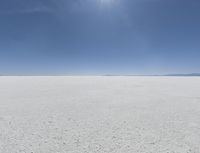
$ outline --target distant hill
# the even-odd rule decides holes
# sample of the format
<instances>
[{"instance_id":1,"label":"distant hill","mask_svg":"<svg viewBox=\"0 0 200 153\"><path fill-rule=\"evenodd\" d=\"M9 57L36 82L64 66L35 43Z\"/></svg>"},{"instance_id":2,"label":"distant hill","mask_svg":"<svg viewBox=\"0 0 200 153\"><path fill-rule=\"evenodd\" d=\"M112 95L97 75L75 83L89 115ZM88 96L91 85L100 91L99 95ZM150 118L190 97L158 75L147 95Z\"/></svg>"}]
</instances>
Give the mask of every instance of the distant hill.
<instances>
[{"instance_id":1,"label":"distant hill","mask_svg":"<svg viewBox=\"0 0 200 153\"><path fill-rule=\"evenodd\" d=\"M164 76L200 76L200 73L192 73L188 74L168 74Z\"/></svg>"}]
</instances>

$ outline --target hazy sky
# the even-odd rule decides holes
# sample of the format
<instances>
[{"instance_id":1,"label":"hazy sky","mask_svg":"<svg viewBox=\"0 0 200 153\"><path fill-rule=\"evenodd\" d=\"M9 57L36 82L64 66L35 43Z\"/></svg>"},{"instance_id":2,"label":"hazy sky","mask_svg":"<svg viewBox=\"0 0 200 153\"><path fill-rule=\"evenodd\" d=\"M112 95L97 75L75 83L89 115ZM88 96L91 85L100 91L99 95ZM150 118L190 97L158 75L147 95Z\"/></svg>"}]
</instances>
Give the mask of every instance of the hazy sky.
<instances>
[{"instance_id":1,"label":"hazy sky","mask_svg":"<svg viewBox=\"0 0 200 153\"><path fill-rule=\"evenodd\" d=\"M200 0L0 0L0 74L99 74L152 74L183 73L200 72Z\"/></svg>"}]
</instances>

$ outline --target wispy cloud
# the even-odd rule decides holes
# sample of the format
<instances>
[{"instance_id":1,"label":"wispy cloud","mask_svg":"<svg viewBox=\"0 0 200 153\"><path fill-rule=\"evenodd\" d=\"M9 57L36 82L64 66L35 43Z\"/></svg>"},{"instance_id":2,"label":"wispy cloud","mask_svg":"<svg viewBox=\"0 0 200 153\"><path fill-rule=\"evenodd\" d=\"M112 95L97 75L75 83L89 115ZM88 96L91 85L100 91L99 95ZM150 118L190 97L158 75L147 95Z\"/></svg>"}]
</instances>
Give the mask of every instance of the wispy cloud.
<instances>
[{"instance_id":1,"label":"wispy cloud","mask_svg":"<svg viewBox=\"0 0 200 153\"><path fill-rule=\"evenodd\" d=\"M29 13L27 14L31 13L29 14L34 13L43 13L41 12L46 13L51 13L53 10L49 8L41 7L43 8L39 7L35 7L35 8L24 9L16 10L0 10L0 14L9 14L7 15L12 14L10 15L15 14L26 14Z\"/></svg>"},{"instance_id":2,"label":"wispy cloud","mask_svg":"<svg viewBox=\"0 0 200 153\"><path fill-rule=\"evenodd\" d=\"M20 4L15 6L17 7L7 7L3 8L2 6L3 9L0 8L0 14L6 14L4 15L9 14L7 15L11 14L9 15L16 14L25 14L38 13L42 12L40 13L49 13L53 12L53 10L50 6L42 4L43 3L39 3L37 2L29 4L30 3L22 3L22 1L20 1L17 3L15 4ZM1 6L1 2L0 4Z\"/></svg>"}]
</instances>

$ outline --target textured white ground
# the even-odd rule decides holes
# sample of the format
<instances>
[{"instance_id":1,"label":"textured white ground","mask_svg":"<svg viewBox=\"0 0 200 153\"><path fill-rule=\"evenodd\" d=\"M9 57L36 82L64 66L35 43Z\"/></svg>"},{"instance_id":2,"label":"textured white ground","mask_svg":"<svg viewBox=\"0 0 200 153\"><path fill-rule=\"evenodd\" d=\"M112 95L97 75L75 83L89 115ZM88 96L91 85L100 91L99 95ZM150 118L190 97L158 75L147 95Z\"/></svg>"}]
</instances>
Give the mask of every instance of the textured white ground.
<instances>
[{"instance_id":1,"label":"textured white ground","mask_svg":"<svg viewBox=\"0 0 200 153\"><path fill-rule=\"evenodd\" d=\"M200 153L200 78L196 77L0 77L0 153Z\"/></svg>"}]
</instances>

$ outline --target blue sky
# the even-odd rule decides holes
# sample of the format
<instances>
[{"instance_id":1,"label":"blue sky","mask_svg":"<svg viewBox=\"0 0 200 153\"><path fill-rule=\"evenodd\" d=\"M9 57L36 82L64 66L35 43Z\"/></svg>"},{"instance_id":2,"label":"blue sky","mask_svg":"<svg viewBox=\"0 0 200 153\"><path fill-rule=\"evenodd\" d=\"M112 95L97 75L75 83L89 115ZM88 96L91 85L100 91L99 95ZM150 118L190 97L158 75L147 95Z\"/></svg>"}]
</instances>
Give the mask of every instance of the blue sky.
<instances>
[{"instance_id":1,"label":"blue sky","mask_svg":"<svg viewBox=\"0 0 200 153\"><path fill-rule=\"evenodd\" d=\"M55 75L92 74L154 74L185 73L200 72L200 0L0 0L0 74L11 75L19 74L38 75Z\"/></svg>"}]
</instances>

